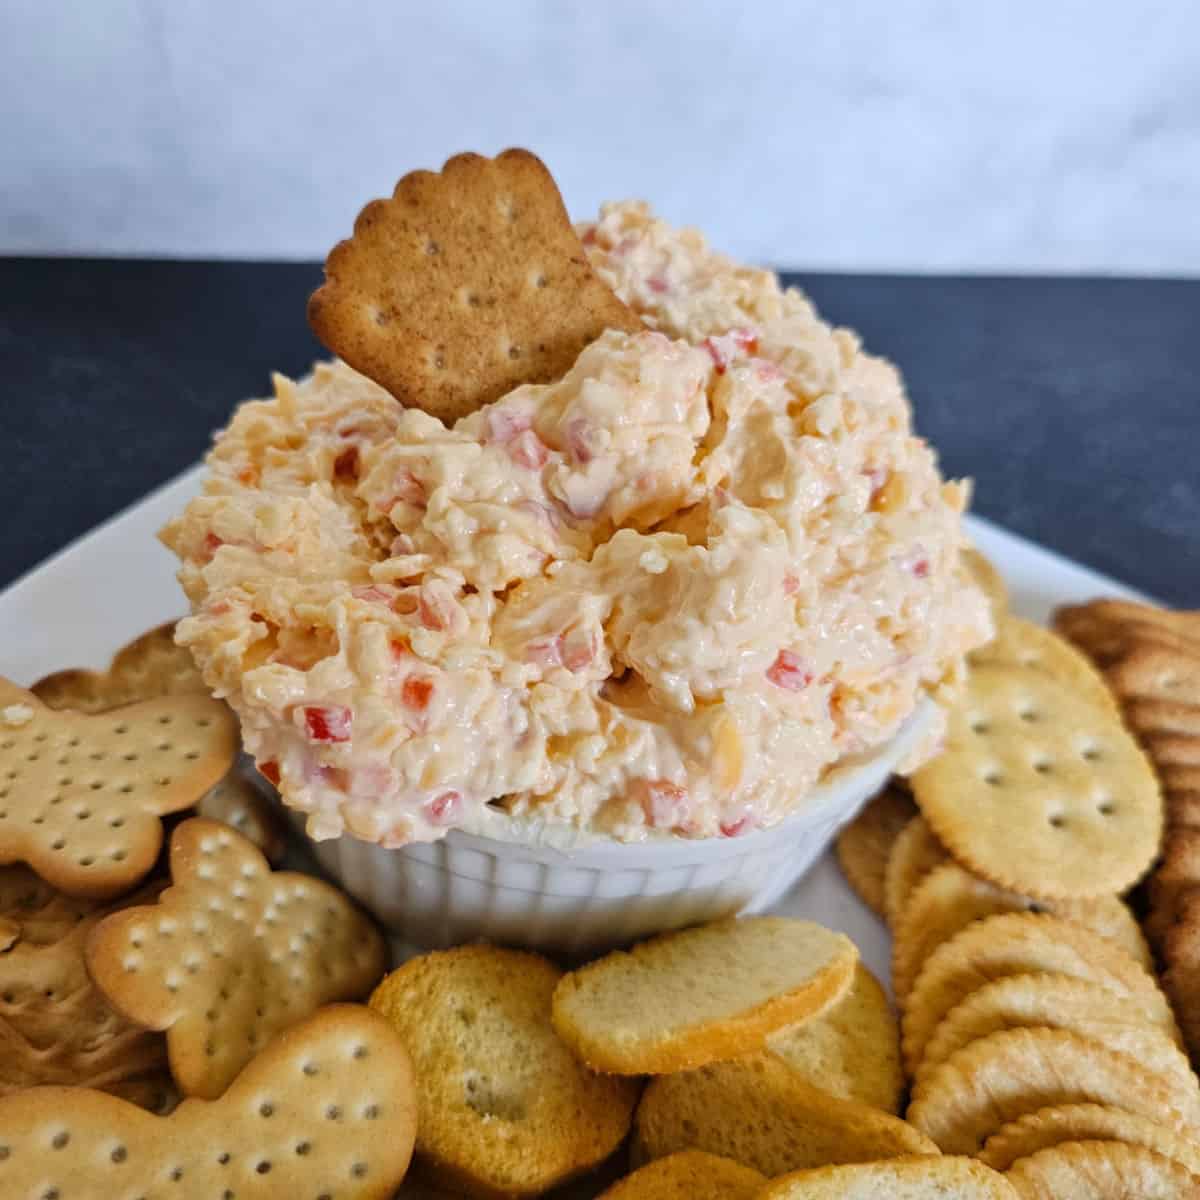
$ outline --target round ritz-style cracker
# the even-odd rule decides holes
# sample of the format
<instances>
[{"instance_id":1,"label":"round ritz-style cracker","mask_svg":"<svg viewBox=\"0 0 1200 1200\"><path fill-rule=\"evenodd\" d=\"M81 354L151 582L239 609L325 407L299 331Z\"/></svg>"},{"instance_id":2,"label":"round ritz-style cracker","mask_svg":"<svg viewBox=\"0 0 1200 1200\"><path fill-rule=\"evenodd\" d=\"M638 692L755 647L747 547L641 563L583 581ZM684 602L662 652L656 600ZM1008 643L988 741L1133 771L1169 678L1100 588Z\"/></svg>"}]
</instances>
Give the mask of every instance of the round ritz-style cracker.
<instances>
[{"instance_id":1,"label":"round ritz-style cracker","mask_svg":"<svg viewBox=\"0 0 1200 1200\"><path fill-rule=\"evenodd\" d=\"M931 953L917 978L902 1017L902 1048L907 1069L915 1075L932 1035L949 1012L975 991L1000 978L1041 973L1055 973L1091 981L1134 1001L1146 1020L1162 1028L1178 1044L1179 1037L1170 1006L1151 975L1118 946L1070 921L1047 914L1015 913L991 916L968 926Z\"/></svg>"},{"instance_id":2,"label":"round ritz-style cracker","mask_svg":"<svg viewBox=\"0 0 1200 1200\"><path fill-rule=\"evenodd\" d=\"M1125 903L1114 895L1077 900L1036 901L983 880L951 860L932 870L914 890L893 930L893 990L902 1006L924 962L935 948L975 921L1006 912L1036 911L1049 913L1071 921L1114 942L1149 970L1152 965L1149 949L1134 916Z\"/></svg>"},{"instance_id":3,"label":"round ritz-style cracker","mask_svg":"<svg viewBox=\"0 0 1200 1200\"><path fill-rule=\"evenodd\" d=\"M997 622L996 636L992 641L970 653L968 659L970 667L1000 666L1040 672L1055 679L1082 698L1100 708L1115 714L1119 711L1115 697L1102 676L1085 656L1066 640L1049 629L1010 614L1004 614Z\"/></svg>"},{"instance_id":4,"label":"round ritz-style cracker","mask_svg":"<svg viewBox=\"0 0 1200 1200\"><path fill-rule=\"evenodd\" d=\"M916 814L916 807L907 791L890 783L865 806L855 819L845 826L837 838L836 852L843 874L859 897L879 916L884 916L884 878L889 855L900 832Z\"/></svg>"},{"instance_id":5,"label":"round ritz-style cracker","mask_svg":"<svg viewBox=\"0 0 1200 1200\"><path fill-rule=\"evenodd\" d=\"M1042 973L1000 978L974 991L944 1017L930 1040L915 1074L914 1095L920 1095L932 1070L968 1044L1005 1029L1046 1027L1068 1030L1132 1058L1164 1080L1178 1097L1200 1104L1200 1085L1185 1054L1165 1029L1145 1019L1133 999L1086 980L1058 974ZM1181 1098L1176 1107L1185 1108L1189 1101Z\"/></svg>"},{"instance_id":6,"label":"round ritz-style cracker","mask_svg":"<svg viewBox=\"0 0 1200 1200\"><path fill-rule=\"evenodd\" d=\"M1175 1007L1187 1046L1194 1056L1200 1054L1200 891L1194 890L1177 901L1175 923L1167 930L1163 945L1164 985Z\"/></svg>"},{"instance_id":7,"label":"round ritz-style cracker","mask_svg":"<svg viewBox=\"0 0 1200 1200\"><path fill-rule=\"evenodd\" d=\"M1142 1146L1166 1157L1195 1173L1200 1173L1200 1144L1185 1134L1165 1127L1148 1118L1111 1106L1092 1104L1073 1104L1050 1107L1028 1114L1004 1126L987 1140L979 1159L998 1171L1007 1171L1016 1161L1065 1142L1084 1141L1112 1141Z\"/></svg>"},{"instance_id":8,"label":"round ritz-style cracker","mask_svg":"<svg viewBox=\"0 0 1200 1200\"><path fill-rule=\"evenodd\" d=\"M417 1079L418 1128L417 1155L423 1169L435 1182L454 1191L480 1197L537 1195L595 1166L611 1154L627 1134L639 1090L638 1080L595 1074L582 1065L556 1035L550 1021L551 998L563 972L540 955L481 944L425 954L412 959L386 977L371 996L370 1005L397 1030L414 1060Z\"/></svg>"},{"instance_id":9,"label":"round ritz-style cracker","mask_svg":"<svg viewBox=\"0 0 1200 1200\"><path fill-rule=\"evenodd\" d=\"M172 884L154 905L129 908L106 918L90 933L85 956L93 981L117 1011L145 1027L166 1032L170 1071L185 1095L216 1098L268 1039L331 1002L364 998L386 970L387 948L377 928L336 888L310 874L272 871L259 849L229 827L205 818L190 818L173 830L169 856Z\"/></svg>"},{"instance_id":10,"label":"round ritz-style cracker","mask_svg":"<svg viewBox=\"0 0 1200 1200\"><path fill-rule=\"evenodd\" d=\"M904 827L895 840L885 868L884 893L884 915L889 925L894 929L908 899L918 884L937 866L949 860L949 855L924 818L918 814Z\"/></svg>"},{"instance_id":11,"label":"round ritz-style cracker","mask_svg":"<svg viewBox=\"0 0 1200 1200\"><path fill-rule=\"evenodd\" d=\"M340 1200L391 1200L407 1172L415 1138L416 1111L412 1065L401 1041L386 1022L361 1005L329 1006L271 1041L217 1100L186 1100L168 1116L156 1116L115 1097L80 1087L46 1087L0 1099L0 1196L69 1200L92 1197L202 1197L214 1200L266 1200L328 1196Z\"/></svg>"},{"instance_id":12,"label":"round ritz-style cracker","mask_svg":"<svg viewBox=\"0 0 1200 1200\"><path fill-rule=\"evenodd\" d=\"M950 715L945 752L912 776L914 795L925 818L953 856L986 879L1035 898L1080 898L1123 892L1143 875L1157 854L1163 825L1163 801L1155 775L1141 750L1113 714L1097 708L1050 677L1037 672L1003 667L981 667L970 672L962 701Z\"/></svg>"},{"instance_id":13,"label":"round ritz-style cracker","mask_svg":"<svg viewBox=\"0 0 1200 1200\"><path fill-rule=\"evenodd\" d=\"M1173 1101L1182 1100L1167 1083L1127 1056L1065 1030L1043 1028L1003 1030L967 1045L932 1070L908 1109L907 1120L939 1146L944 1153L977 1155L988 1138L1008 1123L1039 1109L1062 1104L1095 1103L1124 1108L1179 1131L1193 1130L1200 1115L1200 1104L1193 1095L1185 1112L1173 1106Z\"/></svg>"},{"instance_id":14,"label":"round ritz-style cracker","mask_svg":"<svg viewBox=\"0 0 1200 1200\"><path fill-rule=\"evenodd\" d=\"M1200 1195L1200 1178L1178 1163L1144 1146L1102 1140L1065 1142L1015 1162L1006 1175L1021 1200L1196 1200Z\"/></svg>"},{"instance_id":15,"label":"round ritz-style cracker","mask_svg":"<svg viewBox=\"0 0 1200 1200\"><path fill-rule=\"evenodd\" d=\"M552 1018L559 1035L591 1069L630 1075L679 1071L760 1049L770 1033L822 1013L839 1000L851 983L858 958L856 946L846 936L809 921L784 917L759 916L727 919L649 939L627 951L616 951L565 975L555 989Z\"/></svg>"},{"instance_id":16,"label":"round ritz-style cracker","mask_svg":"<svg viewBox=\"0 0 1200 1200\"><path fill-rule=\"evenodd\" d=\"M909 1123L873 1107L841 1099L811 1085L771 1054L754 1054L676 1074L658 1076L647 1085L635 1118L634 1161L645 1161L686 1149L700 1149L737 1160L772 1178L790 1171L838 1163L865 1162L906 1155L937 1154L936 1145Z\"/></svg>"},{"instance_id":17,"label":"round ritz-style cracker","mask_svg":"<svg viewBox=\"0 0 1200 1200\"><path fill-rule=\"evenodd\" d=\"M699 1151L689 1150L670 1155L653 1161L632 1172L603 1192L599 1200L755 1200L768 1181L762 1174L733 1160Z\"/></svg>"},{"instance_id":18,"label":"round ritz-style cracker","mask_svg":"<svg viewBox=\"0 0 1200 1200\"><path fill-rule=\"evenodd\" d=\"M69 895L105 899L129 890L151 870L164 838L162 816L190 807L230 769L237 747L236 721L227 706L202 694L168 696L93 715L48 709L34 694L0 678L0 864L24 862L55 888Z\"/></svg>"},{"instance_id":19,"label":"round ritz-style cracker","mask_svg":"<svg viewBox=\"0 0 1200 1200\"><path fill-rule=\"evenodd\" d=\"M882 985L860 961L845 995L819 1016L782 1029L767 1038L767 1050L815 1086L843 1099L856 1101L898 1114L905 1080L900 1058L898 1022Z\"/></svg>"},{"instance_id":20,"label":"round ritz-style cracker","mask_svg":"<svg viewBox=\"0 0 1200 1200\"><path fill-rule=\"evenodd\" d=\"M896 1158L879 1162L828 1166L790 1173L775 1180L761 1193L759 1200L916 1200L1017 1200L1017 1194L1004 1176L968 1157L939 1155Z\"/></svg>"}]
</instances>

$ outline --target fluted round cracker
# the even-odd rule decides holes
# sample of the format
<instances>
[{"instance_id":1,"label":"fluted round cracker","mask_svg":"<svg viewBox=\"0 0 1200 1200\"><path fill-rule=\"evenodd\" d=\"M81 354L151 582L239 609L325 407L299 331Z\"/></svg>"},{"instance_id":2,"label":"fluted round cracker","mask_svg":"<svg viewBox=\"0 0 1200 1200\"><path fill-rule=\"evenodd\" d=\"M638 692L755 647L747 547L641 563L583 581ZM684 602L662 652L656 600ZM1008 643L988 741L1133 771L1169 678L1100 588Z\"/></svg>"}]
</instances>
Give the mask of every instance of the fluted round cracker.
<instances>
[{"instance_id":1,"label":"fluted round cracker","mask_svg":"<svg viewBox=\"0 0 1200 1200\"><path fill-rule=\"evenodd\" d=\"M929 1042L915 1074L914 1094L921 1093L931 1072L966 1045L1004 1029L1041 1027L1065 1029L1134 1059L1169 1085L1181 1110L1200 1103L1200 1086L1187 1058L1167 1031L1144 1018L1135 999L1117 993L1089 981L1051 973L1005 976L973 992L943 1018Z\"/></svg>"},{"instance_id":2,"label":"fluted round cracker","mask_svg":"<svg viewBox=\"0 0 1200 1200\"><path fill-rule=\"evenodd\" d=\"M913 776L914 797L931 827L955 857L988 880L1030 896L1052 898L1087 897L1124 891L1146 871L1157 853L1163 822L1163 803L1157 781L1141 750L1112 714L1094 707L1051 678L1035 671L983 666L970 673L962 702L950 715L945 752Z\"/></svg>"},{"instance_id":3,"label":"fluted round cracker","mask_svg":"<svg viewBox=\"0 0 1200 1200\"><path fill-rule=\"evenodd\" d=\"M1200 1195L1200 1178L1181 1165L1146 1147L1114 1141L1080 1141L1062 1143L1015 1162L1006 1176L1022 1200L1193 1200Z\"/></svg>"},{"instance_id":4,"label":"fluted round cracker","mask_svg":"<svg viewBox=\"0 0 1200 1200\"><path fill-rule=\"evenodd\" d=\"M1200 1053L1200 890L1195 890L1178 900L1174 924L1167 931L1163 946L1164 985L1175 1007L1187 1046L1194 1056Z\"/></svg>"},{"instance_id":5,"label":"fluted round cracker","mask_svg":"<svg viewBox=\"0 0 1200 1200\"><path fill-rule=\"evenodd\" d=\"M893 785L888 785L838 835L836 850L840 866L850 885L864 902L881 917L885 915L884 880L888 858L898 836L917 811L909 793Z\"/></svg>"},{"instance_id":6,"label":"fluted round cracker","mask_svg":"<svg viewBox=\"0 0 1200 1200\"><path fill-rule=\"evenodd\" d=\"M1196 1120L1197 1108L1194 1104L1189 1117L1172 1106L1172 1089L1134 1060L1067 1031L1054 1029L1015 1029L998 1032L968 1045L935 1068L908 1110L908 1121L948 1153L977 1155L986 1140L1006 1124L1039 1109L1067 1103L1099 1103L1127 1109L1179 1131L1189 1128Z\"/></svg>"},{"instance_id":7,"label":"fluted round cracker","mask_svg":"<svg viewBox=\"0 0 1200 1200\"><path fill-rule=\"evenodd\" d=\"M1009 614L1003 614L997 621L997 633L992 641L969 654L971 669L986 666L1001 666L1041 672L1058 681L1079 697L1106 711L1118 714L1117 702L1104 679L1087 658L1066 640L1045 627Z\"/></svg>"},{"instance_id":8,"label":"fluted round cracker","mask_svg":"<svg viewBox=\"0 0 1200 1200\"><path fill-rule=\"evenodd\" d=\"M898 1113L905 1080L900 1059L898 1022L879 980L859 961L849 987L842 998L819 1016L769 1035L766 1049L813 1085L843 1099L854 1100L893 1113Z\"/></svg>"},{"instance_id":9,"label":"fluted round cracker","mask_svg":"<svg viewBox=\"0 0 1200 1200\"><path fill-rule=\"evenodd\" d=\"M1049 971L1089 980L1123 996L1133 998L1148 1019L1179 1041L1170 1005L1148 973L1114 943L1069 921L1048 914L1014 913L989 917L969 926L934 951L922 967L902 1017L902 1047L907 1068L914 1073L935 1030L945 1016L975 990L998 978Z\"/></svg>"},{"instance_id":10,"label":"fluted round cracker","mask_svg":"<svg viewBox=\"0 0 1200 1200\"><path fill-rule=\"evenodd\" d=\"M894 928L912 891L929 872L949 858L948 853L923 817L918 814L904 828L897 837L885 867L884 891L885 919Z\"/></svg>"},{"instance_id":11,"label":"fluted round cracker","mask_svg":"<svg viewBox=\"0 0 1200 1200\"><path fill-rule=\"evenodd\" d=\"M981 1160L998 1171L1006 1171L1017 1161L1064 1142L1087 1141L1114 1141L1145 1147L1178 1163L1193 1172L1200 1172L1200 1144L1184 1133L1169 1129L1148 1118L1116 1107L1093 1104L1075 1104L1050 1107L1024 1116L1004 1126L988 1139L980 1156Z\"/></svg>"},{"instance_id":12,"label":"fluted round cracker","mask_svg":"<svg viewBox=\"0 0 1200 1200\"><path fill-rule=\"evenodd\" d=\"M981 879L951 860L935 868L915 887L894 927L892 982L897 1001L903 1006L924 961L934 949L974 921L1005 912L1037 911L1047 912L1073 922L1114 942L1149 970L1152 964L1148 947L1132 914L1122 900L1114 896L1062 901L1036 901Z\"/></svg>"}]
</instances>

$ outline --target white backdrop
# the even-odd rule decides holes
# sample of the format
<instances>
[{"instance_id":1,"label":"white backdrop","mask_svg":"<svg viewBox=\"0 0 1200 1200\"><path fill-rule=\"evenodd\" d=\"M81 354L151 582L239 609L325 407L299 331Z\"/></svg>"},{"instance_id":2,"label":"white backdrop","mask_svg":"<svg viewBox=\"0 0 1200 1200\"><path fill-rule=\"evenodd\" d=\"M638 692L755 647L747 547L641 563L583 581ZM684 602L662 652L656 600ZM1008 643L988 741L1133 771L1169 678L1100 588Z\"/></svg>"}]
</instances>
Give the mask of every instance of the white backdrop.
<instances>
[{"instance_id":1,"label":"white backdrop","mask_svg":"<svg viewBox=\"0 0 1200 1200\"><path fill-rule=\"evenodd\" d=\"M548 160L575 215L589 214L604 196L644 195L671 219L701 225L730 252L775 264L860 269L1074 270L1200 274L1200 4L1193 0L741 0L0 0L0 251L316 258L349 229L356 209L414 166L438 166L452 151L526 144Z\"/></svg>"}]
</instances>

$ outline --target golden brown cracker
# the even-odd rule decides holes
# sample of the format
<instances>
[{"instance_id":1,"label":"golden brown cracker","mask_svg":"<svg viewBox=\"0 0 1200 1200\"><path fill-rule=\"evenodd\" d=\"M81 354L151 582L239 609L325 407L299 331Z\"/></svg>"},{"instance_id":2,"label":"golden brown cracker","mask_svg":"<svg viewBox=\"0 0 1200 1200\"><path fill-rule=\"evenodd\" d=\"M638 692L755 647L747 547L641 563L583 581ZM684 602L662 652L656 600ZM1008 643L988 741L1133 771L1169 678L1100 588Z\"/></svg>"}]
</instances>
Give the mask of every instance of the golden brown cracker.
<instances>
[{"instance_id":1,"label":"golden brown cracker","mask_svg":"<svg viewBox=\"0 0 1200 1200\"><path fill-rule=\"evenodd\" d=\"M217 1101L186 1100L168 1117L155 1116L114 1097L82 1087L42 1088L0 1100L0 1192L10 1197L157 1196L171 1195L259 1200L282 1196L335 1196L342 1200L390 1200L406 1173L416 1132L413 1072L402 1042L385 1021L362 1006L340 1005L326 1008L271 1041Z\"/></svg>"},{"instance_id":2,"label":"golden brown cracker","mask_svg":"<svg viewBox=\"0 0 1200 1200\"><path fill-rule=\"evenodd\" d=\"M1200 1114L1200 1104L1193 1096L1186 1113L1172 1106L1172 1089L1134 1060L1067 1031L1041 1028L1004 1030L969 1044L936 1067L908 1110L908 1120L946 1153L977 1155L987 1139L1006 1124L1026 1114L1059 1104L1096 1103L1120 1107L1155 1120L1174 1130L1190 1129Z\"/></svg>"},{"instance_id":3,"label":"golden brown cracker","mask_svg":"<svg viewBox=\"0 0 1200 1200\"><path fill-rule=\"evenodd\" d=\"M1166 811L1166 821L1168 832L1165 842L1169 842L1173 831L1179 829L1200 830L1200 790L1182 789L1167 792L1165 797Z\"/></svg>"},{"instance_id":4,"label":"golden brown cracker","mask_svg":"<svg viewBox=\"0 0 1200 1200\"><path fill-rule=\"evenodd\" d=\"M1185 1134L1165 1128L1151 1119L1111 1106L1092 1104L1073 1104L1050 1107L1024 1116L1004 1126L987 1140L979 1158L997 1171L1007 1171L1017 1160L1065 1142L1084 1141L1112 1141L1146 1147L1195 1172L1200 1171L1200 1144Z\"/></svg>"},{"instance_id":5,"label":"golden brown cracker","mask_svg":"<svg viewBox=\"0 0 1200 1200\"><path fill-rule=\"evenodd\" d=\"M1185 1167L1147 1147L1108 1140L1063 1142L1016 1162L1006 1176L1022 1200L1195 1200L1200 1194L1200 1178Z\"/></svg>"},{"instance_id":6,"label":"golden brown cracker","mask_svg":"<svg viewBox=\"0 0 1200 1200\"><path fill-rule=\"evenodd\" d=\"M828 1166L790 1173L775 1180L760 1194L759 1200L923 1200L1017 1200L1017 1195L1004 1177L981 1163L967 1157L938 1155L897 1158L879 1162Z\"/></svg>"},{"instance_id":7,"label":"golden brown cracker","mask_svg":"<svg viewBox=\"0 0 1200 1200\"><path fill-rule=\"evenodd\" d=\"M1193 1057L1200 1057L1200 891L1192 890L1177 901L1172 922L1163 939L1162 951L1164 969L1163 984L1173 1004L1187 1046Z\"/></svg>"},{"instance_id":8,"label":"golden brown cracker","mask_svg":"<svg viewBox=\"0 0 1200 1200\"><path fill-rule=\"evenodd\" d=\"M655 1077L646 1088L635 1119L635 1153L642 1159L657 1158L683 1149L700 1149L734 1159L772 1178L789 1171L830 1164L869 1161L908 1155L937 1153L933 1143L910 1124L873 1107L841 1099L810 1085L772 1055L756 1054L680 1073Z\"/></svg>"},{"instance_id":9,"label":"golden brown cracker","mask_svg":"<svg viewBox=\"0 0 1200 1200\"><path fill-rule=\"evenodd\" d=\"M230 769L237 747L236 721L225 705L200 694L164 697L95 715L50 710L33 694L0 679L0 863L24 862L57 889L75 896L107 898L129 889L147 874L157 858L163 837L162 816L191 806Z\"/></svg>"},{"instance_id":10,"label":"golden brown cracker","mask_svg":"<svg viewBox=\"0 0 1200 1200\"><path fill-rule=\"evenodd\" d=\"M418 1158L431 1177L442 1186L474 1196L537 1195L589 1169L608 1157L626 1136L640 1088L639 1081L595 1074L582 1065L556 1035L550 1021L552 997L563 971L541 955L480 944L420 955L391 973L376 989L369 1002L400 1034L415 1063L418 1099Z\"/></svg>"},{"instance_id":11,"label":"golden brown cracker","mask_svg":"<svg viewBox=\"0 0 1200 1200\"><path fill-rule=\"evenodd\" d=\"M272 872L260 851L228 826L195 817L175 828L170 845L171 886L156 905L125 910L104 920L90 936L86 961L93 980L117 1010L143 1026L165 1032L172 1075L185 1095L211 1098L219 1095L251 1058L273 1035L296 1024L326 1003L365 996L386 968L386 950L381 935L341 892L320 879L293 872Z\"/></svg>"},{"instance_id":12,"label":"golden brown cracker","mask_svg":"<svg viewBox=\"0 0 1200 1200\"><path fill-rule=\"evenodd\" d=\"M1039 671L1058 681L1084 699L1107 711L1117 712L1117 705L1112 693L1102 677L1085 657L1068 642L1051 631L1034 623L1005 613L998 621L996 638L969 655L970 666L1004 666Z\"/></svg>"},{"instance_id":13,"label":"golden brown cracker","mask_svg":"<svg viewBox=\"0 0 1200 1200\"><path fill-rule=\"evenodd\" d=\"M983 877L1020 893L1047 898L1087 897L1121 892L1138 880L1157 855L1163 820L1163 802L1156 778L1140 749L1114 716L1094 707L1053 679L1036 672L1002 667L981 667L970 672L964 699L950 715L945 752L913 776L914 795L928 823L954 856Z\"/></svg>"},{"instance_id":14,"label":"golden brown cracker","mask_svg":"<svg viewBox=\"0 0 1200 1200\"><path fill-rule=\"evenodd\" d=\"M1184 827L1171 829L1164 840L1163 855L1147 886L1148 908L1145 924L1147 934L1153 943L1160 948L1168 931L1175 923L1177 909L1181 900L1190 893L1200 888L1200 831Z\"/></svg>"},{"instance_id":15,"label":"golden brown cracker","mask_svg":"<svg viewBox=\"0 0 1200 1200\"><path fill-rule=\"evenodd\" d=\"M912 892L931 871L949 859L948 853L923 817L918 815L907 824L897 837L886 864L884 881L885 915L889 925L894 929Z\"/></svg>"},{"instance_id":16,"label":"golden brown cracker","mask_svg":"<svg viewBox=\"0 0 1200 1200\"><path fill-rule=\"evenodd\" d=\"M1163 1028L1177 1042L1178 1036L1170 1008L1151 976L1130 956L1107 939L1062 918L1036 913L1014 913L989 917L968 927L932 952L922 968L911 993L902 1019L902 1046L908 1071L915 1072L934 1032L945 1016L969 995L994 980L1014 975L1048 972L1089 980L1136 1002L1145 1019Z\"/></svg>"},{"instance_id":17,"label":"golden brown cracker","mask_svg":"<svg viewBox=\"0 0 1200 1200\"><path fill-rule=\"evenodd\" d=\"M196 807L197 815L219 821L233 828L261 851L272 866L279 865L287 849L287 825L281 809L266 798L257 786L233 769L199 800Z\"/></svg>"},{"instance_id":18,"label":"golden brown cracker","mask_svg":"<svg viewBox=\"0 0 1200 1200\"><path fill-rule=\"evenodd\" d=\"M318 338L340 358L390 391L399 400L450 423L526 383L545 383L563 376L584 347L608 329L638 331L642 323L592 271L550 173L528 150L511 149L492 159L464 153L450 159L439 174L421 170L402 177L389 200L373 200L356 218L353 237L336 245L325 262L325 282L310 298L307 317Z\"/></svg>"},{"instance_id":19,"label":"golden brown cracker","mask_svg":"<svg viewBox=\"0 0 1200 1200\"><path fill-rule=\"evenodd\" d=\"M1194 704L1200 701L1200 652L1185 655L1173 649L1143 643L1134 647L1107 669L1106 678L1122 700L1155 700L1166 703Z\"/></svg>"},{"instance_id":20,"label":"golden brown cracker","mask_svg":"<svg viewBox=\"0 0 1200 1200\"><path fill-rule=\"evenodd\" d=\"M175 622L168 622L141 635L116 652L106 670L68 669L43 677L29 688L48 707L94 713L161 696L209 692L189 652L174 643Z\"/></svg>"},{"instance_id":21,"label":"golden brown cracker","mask_svg":"<svg viewBox=\"0 0 1200 1200\"><path fill-rule=\"evenodd\" d=\"M915 815L917 811L909 793L889 784L840 832L836 844L836 852L842 870L851 886L864 902L881 917L885 915L884 879L889 855L900 832Z\"/></svg>"},{"instance_id":22,"label":"golden brown cracker","mask_svg":"<svg viewBox=\"0 0 1200 1200\"><path fill-rule=\"evenodd\" d=\"M1130 1057L1165 1081L1175 1094L1200 1100L1200 1086L1186 1057L1163 1027L1146 1021L1135 1000L1090 981L1057 974L1040 973L1000 978L971 993L945 1016L937 1027L916 1070L915 1094L920 1094L932 1070L968 1044L1005 1029L1045 1027L1068 1030Z\"/></svg>"},{"instance_id":23,"label":"golden brown cracker","mask_svg":"<svg viewBox=\"0 0 1200 1200\"><path fill-rule=\"evenodd\" d=\"M767 1049L810 1083L843 1099L858 1101L897 1114L905 1081L900 1059L898 1022L882 986L860 961L851 984L842 998L820 1016L780 1030L767 1039Z\"/></svg>"}]
</instances>

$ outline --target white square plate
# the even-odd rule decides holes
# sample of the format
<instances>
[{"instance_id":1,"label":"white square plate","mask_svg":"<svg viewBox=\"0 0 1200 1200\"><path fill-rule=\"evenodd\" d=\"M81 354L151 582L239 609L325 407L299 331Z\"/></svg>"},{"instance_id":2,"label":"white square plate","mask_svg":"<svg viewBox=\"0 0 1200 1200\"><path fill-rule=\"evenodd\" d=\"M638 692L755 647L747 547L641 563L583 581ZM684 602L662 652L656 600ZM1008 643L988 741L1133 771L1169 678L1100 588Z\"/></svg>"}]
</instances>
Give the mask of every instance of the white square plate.
<instances>
[{"instance_id":1,"label":"white square plate","mask_svg":"<svg viewBox=\"0 0 1200 1200\"><path fill-rule=\"evenodd\" d=\"M146 629L182 614L187 607L174 576L175 558L156 541L155 532L199 491L203 470L197 466L58 553L0 594L0 674L26 686L50 671L68 667L103 667L116 649ZM1129 588L973 516L967 522L978 547L998 566L1011 591L1014 611L1043 622L1056 606L1106 595L1143 598ZM854 896L830 855L825 856L775 910L790 915L805 916L847 933L858 945L865 964L888 982L890 945L884 925Z\"/></svg>"}]
</instances>

